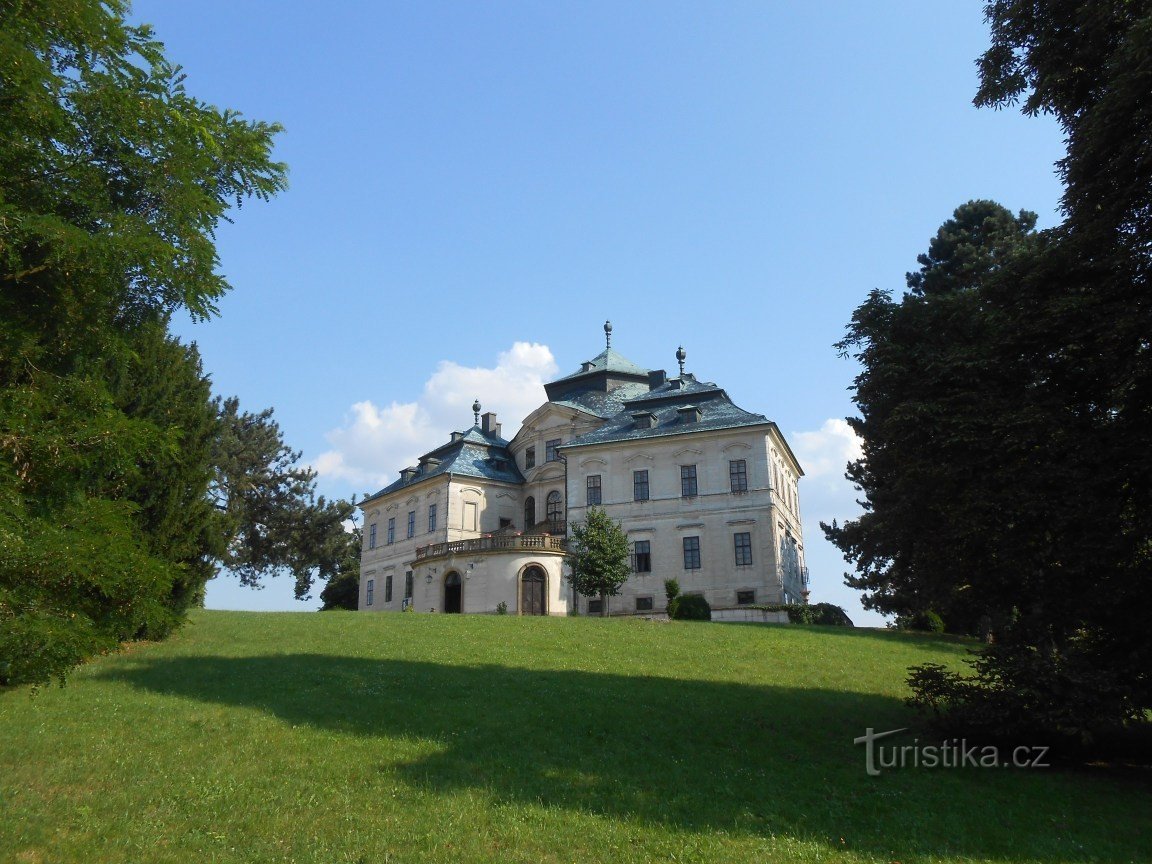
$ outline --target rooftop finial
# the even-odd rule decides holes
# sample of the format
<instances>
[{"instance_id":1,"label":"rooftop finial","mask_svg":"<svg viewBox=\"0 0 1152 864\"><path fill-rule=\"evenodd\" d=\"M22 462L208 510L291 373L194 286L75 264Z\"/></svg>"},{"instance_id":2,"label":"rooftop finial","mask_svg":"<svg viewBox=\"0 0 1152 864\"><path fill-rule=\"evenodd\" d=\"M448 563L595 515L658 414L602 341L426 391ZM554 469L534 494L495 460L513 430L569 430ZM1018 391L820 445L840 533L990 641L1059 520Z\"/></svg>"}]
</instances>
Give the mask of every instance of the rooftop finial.
<instances>
[{"instance_id":1,"label":"rooftop finial","mask_svg":"<svg viewBox=\"0 0 1152 864\"><path fill-rule=\"evenodd\" d=\"M480 412L482 407L478 399L473 402L472 409L474 413L474 424L479 426L480 418Z\"/></svg>"},{"instance_id":2,"label":"rooftop finial","mask_svg":"<svg viewBox=\"0 0 1152 864\"><path fill-rule=\"evenodd\" d=\"M686 352L681 345L676 352L676 356L679 366L681 378L684 374L684 365L686 357Z\"/></svg>"},{"instance_id":3,"label":"rooftop finial","mask_svg":"<svg viewBox=\"0 0 1152 864\"><path fill-rule=\"evenodd\" d=\"M605 333L606 339L606 349L610 349L611 340L612 328L611 322L606 320L603 328Z\"/></svg>"}]
</instances>

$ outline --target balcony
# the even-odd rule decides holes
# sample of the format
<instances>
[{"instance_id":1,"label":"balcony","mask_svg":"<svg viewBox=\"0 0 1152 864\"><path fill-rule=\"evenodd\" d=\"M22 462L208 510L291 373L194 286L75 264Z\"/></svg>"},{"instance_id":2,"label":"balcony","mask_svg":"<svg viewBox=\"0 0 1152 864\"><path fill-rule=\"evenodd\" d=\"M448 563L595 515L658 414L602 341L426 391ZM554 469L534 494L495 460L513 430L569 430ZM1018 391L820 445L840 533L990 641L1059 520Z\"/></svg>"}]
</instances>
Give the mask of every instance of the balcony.
<instances>
[{"instance_id":1,"label":"balcony","mask_svg":"<svg viewBox=\"0 0 1152 864\"><path fill-rule=\"evenodd\" d=\"M416 549L416 561L455 554L470 554L528 550L561 553L566 552L567 544L565 538L543 534L535 535L501 535L487 536L463 540L432 544Z\"/></svg>"}]
</instances>

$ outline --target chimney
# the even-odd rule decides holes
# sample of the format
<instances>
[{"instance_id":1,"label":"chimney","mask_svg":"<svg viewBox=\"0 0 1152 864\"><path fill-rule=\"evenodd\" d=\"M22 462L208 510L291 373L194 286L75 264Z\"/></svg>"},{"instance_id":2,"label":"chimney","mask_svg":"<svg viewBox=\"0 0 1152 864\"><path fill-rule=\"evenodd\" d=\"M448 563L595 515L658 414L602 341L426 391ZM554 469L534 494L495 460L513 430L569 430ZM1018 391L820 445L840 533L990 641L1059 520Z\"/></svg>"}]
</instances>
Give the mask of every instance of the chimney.
<instances>
[{"instance_id":1,"label":"chimney","mask_svg":"<svg viewBox=\"0 0 1152 864\"><path fill-rule=\"evenodd\" d=\"M496 412L488 412L482 415L482 430L484 434L493 437L500 437L501 424L496 421Z\"/></svg>"},{"instance_id":2,"label":"chimney","mask_svg":"<svg viewBox=\"0 0 1152 864\"><path fill-rule=\"evenodd\" d=\"M667 379L665 370L656 370L648 372L648 382L650 391L655 390L662 386L666 383Z\"/></svg>"}]
</instances>

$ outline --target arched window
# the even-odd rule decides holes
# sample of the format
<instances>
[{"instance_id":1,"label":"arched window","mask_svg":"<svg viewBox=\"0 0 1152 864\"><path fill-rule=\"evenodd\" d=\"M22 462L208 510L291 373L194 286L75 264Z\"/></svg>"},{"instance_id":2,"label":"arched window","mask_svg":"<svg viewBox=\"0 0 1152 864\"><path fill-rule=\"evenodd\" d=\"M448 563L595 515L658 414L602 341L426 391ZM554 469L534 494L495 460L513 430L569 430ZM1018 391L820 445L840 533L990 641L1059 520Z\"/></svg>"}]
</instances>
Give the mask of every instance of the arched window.
<instances>
[{"instance_id":1,"label":"arched window","mask_svg":"<svg viewBox=\"0 0 1152 864\"><path fill-rule=\"evenodd\" d=\"M562 522L564 518L563 514L562 495L558 490L549 491L546 501L546 517L549 522Z\"/></svg>"},{"instance_id":2,"label":"arched window","mask_svg":"<svg viewBox=\"0 0 1152 864\"><path fill-rule=\"evenodd\" d=\"M524 507L524 530L528 530L532 528L535 522L536 507L534 497L530 496L525 500Z\"/></svg>"}]
</instances>

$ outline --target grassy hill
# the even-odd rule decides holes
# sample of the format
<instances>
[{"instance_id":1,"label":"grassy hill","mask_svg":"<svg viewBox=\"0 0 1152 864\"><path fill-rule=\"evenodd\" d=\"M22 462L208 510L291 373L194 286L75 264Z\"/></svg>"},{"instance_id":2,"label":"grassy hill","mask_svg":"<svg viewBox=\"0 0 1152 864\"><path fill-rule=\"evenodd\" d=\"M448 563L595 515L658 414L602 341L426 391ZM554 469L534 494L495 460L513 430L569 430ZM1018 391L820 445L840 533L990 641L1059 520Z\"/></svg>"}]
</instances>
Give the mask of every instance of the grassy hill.
<instances>
[{"instance_id":1,"label":"grassy hill","mask_svg":"<svg viewBox=\"0 0 1152 864\"><path fill-rule=\"evenodd\" d=\"M912 725L902 701L904 669L913 663L959 661L967 646L949 638L849 629L499 617L201 612L174 639L102 659L78 671L64 689L0 692L0 862L168 862L605 861L1147 862L1152 859L1152 795L1146 778L1057 769L905 768L867 777L858 735ZM890 741L913 743L909 732Z\"/></svg>"}]
</instances>

